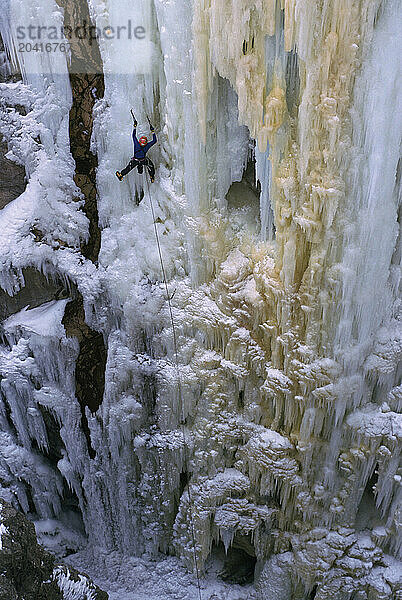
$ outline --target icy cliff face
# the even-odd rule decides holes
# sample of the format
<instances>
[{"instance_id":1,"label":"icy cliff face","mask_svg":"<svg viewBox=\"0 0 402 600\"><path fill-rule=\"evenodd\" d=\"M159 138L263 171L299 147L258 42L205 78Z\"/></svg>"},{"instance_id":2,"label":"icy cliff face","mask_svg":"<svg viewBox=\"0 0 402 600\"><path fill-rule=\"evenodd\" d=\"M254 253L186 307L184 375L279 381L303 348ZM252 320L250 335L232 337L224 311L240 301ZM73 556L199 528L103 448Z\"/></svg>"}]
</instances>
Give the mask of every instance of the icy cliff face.
<instances>
[{"instance_id":1,"label":"icy cliff face","mask_svg":"<svg viewBox=\"0 0 402 600\"><path fill-rule=\"evenodd\" d=\"M400 1L345 0L322 3L266 0L158 0L138 2L135 18L149 27L153 66L142 74L123 66L114 46L99 40L100 59L104 67L104 95L94 91L93 118L85 130L70 123L80 97L71 69L81 50L72 46L70 64L58 54L20 53L7 16L25 15L33 25L61 25L64 11L52 0L38 6L29 0L13 0L1 23L1 36L24 81L1 83L0 133L9 145L8 158L25 166L28 182L25 192L0 211L2 255L0 285L11 298L0 351L1 407L0 455L2 496L35 517L72 523L92 544L133 554L174 552L193 566L192 515L199 568L219 544L246 554L256 563L257 594L264 600L390 599L402 594L398 571L401 543L401 355L400 116L402 107L398 56ZM158 170L151 192L171 300L177 340L177 367L171 322L155 237L148 185L135 171L121 183L113 175L131 157L131 106L145 133L147 114L158 128L159 144L150 151ZM82 352L101 332L108 357L95 405L82 398L77 365L88 364L88 378L97 379ZM29 268L42 272L65 290L40 306L27 311L22 294L30 285ZM89 0L86 10L98 28L133 16L125 2ZM101 244L99 254L85 251L98 234L93 202L93 182L79 159L80 148L88 152L88 135L97 161L97 204ZM70 328L66 303L72 299L86 311ZM122 53L131 55L128 41Z\"/></svg>"}]
</instances>

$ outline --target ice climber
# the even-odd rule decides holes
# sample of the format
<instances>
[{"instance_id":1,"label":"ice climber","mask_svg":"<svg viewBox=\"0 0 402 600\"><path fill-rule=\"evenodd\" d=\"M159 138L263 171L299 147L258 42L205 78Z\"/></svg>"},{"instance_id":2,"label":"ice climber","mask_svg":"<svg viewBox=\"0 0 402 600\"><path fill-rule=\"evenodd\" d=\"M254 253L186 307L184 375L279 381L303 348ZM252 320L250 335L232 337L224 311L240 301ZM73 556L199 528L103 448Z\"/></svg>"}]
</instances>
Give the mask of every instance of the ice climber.
<instances>
[{"instance_id":1,"label":"ice climber","mask_svg":"<svg viewBox=\"0 0 402 600\"><path fill-rule=\"evenodd\" d=\"M116 171L116 175L120 181L133 169L137 166L138 173L142 174L144 166L148 169L151 182L154 182L155 172L155 168L153 163L146 155L149 149L158 141L151 122L150 125L150 129L153 134L152 140L149 143L147 136L141 136L138 141L136 134L137 122L133 114L134 123L133 130L134 155L131 159L127 166L121 171Z\"/></svg>"}]
</instances>

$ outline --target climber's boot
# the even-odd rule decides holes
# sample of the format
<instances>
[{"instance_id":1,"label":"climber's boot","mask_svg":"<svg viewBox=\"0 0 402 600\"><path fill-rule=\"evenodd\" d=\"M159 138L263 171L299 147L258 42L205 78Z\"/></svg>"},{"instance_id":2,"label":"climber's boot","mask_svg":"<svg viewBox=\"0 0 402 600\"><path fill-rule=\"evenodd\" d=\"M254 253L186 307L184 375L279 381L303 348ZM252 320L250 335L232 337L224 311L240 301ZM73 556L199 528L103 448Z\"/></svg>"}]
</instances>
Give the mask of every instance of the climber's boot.
<instances>
[{"instance_id":1,"label":"climber's boot","mask_svg":"<svg viewBox=\"0 0 402 600\"><path fill-rule=\"evenodd\" d=\"M121 181L123 180L123 175L120 173L122 172L116 171L116 175L120 182Z\"/></svg>"}]
</instances>

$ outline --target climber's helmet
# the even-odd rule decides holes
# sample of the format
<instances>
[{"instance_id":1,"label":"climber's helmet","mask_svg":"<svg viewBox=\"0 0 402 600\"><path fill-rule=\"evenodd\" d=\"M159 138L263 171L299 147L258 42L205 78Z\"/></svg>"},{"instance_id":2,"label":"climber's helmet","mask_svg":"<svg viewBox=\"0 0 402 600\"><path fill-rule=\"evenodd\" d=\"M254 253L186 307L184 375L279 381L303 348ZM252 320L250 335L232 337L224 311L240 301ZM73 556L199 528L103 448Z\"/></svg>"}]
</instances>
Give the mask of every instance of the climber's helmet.
<instances>
[{"instance_id":1,"label":"climber's helmet","mask_svg":"<svg viewBox=\"0 0 402 600\"><path fill-rule=\"evenodd\" d=\"M141 138L140 136L139 142L141 146L145 146L147 144L148 140L146 136L142 136Z\"/></svg>"}]
</instances>

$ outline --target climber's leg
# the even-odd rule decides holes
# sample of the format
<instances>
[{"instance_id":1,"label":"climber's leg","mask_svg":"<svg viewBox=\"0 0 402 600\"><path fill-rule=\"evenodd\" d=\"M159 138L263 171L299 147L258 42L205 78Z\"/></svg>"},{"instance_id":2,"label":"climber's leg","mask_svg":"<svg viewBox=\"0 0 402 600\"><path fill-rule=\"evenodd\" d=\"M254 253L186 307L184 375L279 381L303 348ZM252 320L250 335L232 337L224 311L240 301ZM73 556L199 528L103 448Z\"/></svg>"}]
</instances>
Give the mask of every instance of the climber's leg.
<instances>
[{"instance_id":1,"label":"climber's leg","mask_svg":"<svg viewBox=\"0 0 402 600\"><path fill-rule=\"evenodd\" d=\"M135 158L132 158L126 167L121 172L123 176L127 175L129 172L137 166L138 162Z\"/></svg>"},{"instance_id":2,"label":"climber's leg","mask_svg":"<svg viewBox=\"0 0 402 600\"><path fill-rule=\"evenodd\" d=\"M138 162L136 159L132 158L128 164L121 172L117 171L116 175L121 182L124 176L125 176L133 169L137 166Z\"/></svg>"},{"instance_id":3,"label":"climber's leg","mask_svg":"<svg viewBox=\"0 0 402 600\"><path fill-rule=\"evenodd\" d=\"M155 174L155 167L152 161L148 158L147 161L147 167L150 177L151 182L154 182Z\"/></svg>"}]
</instances>

